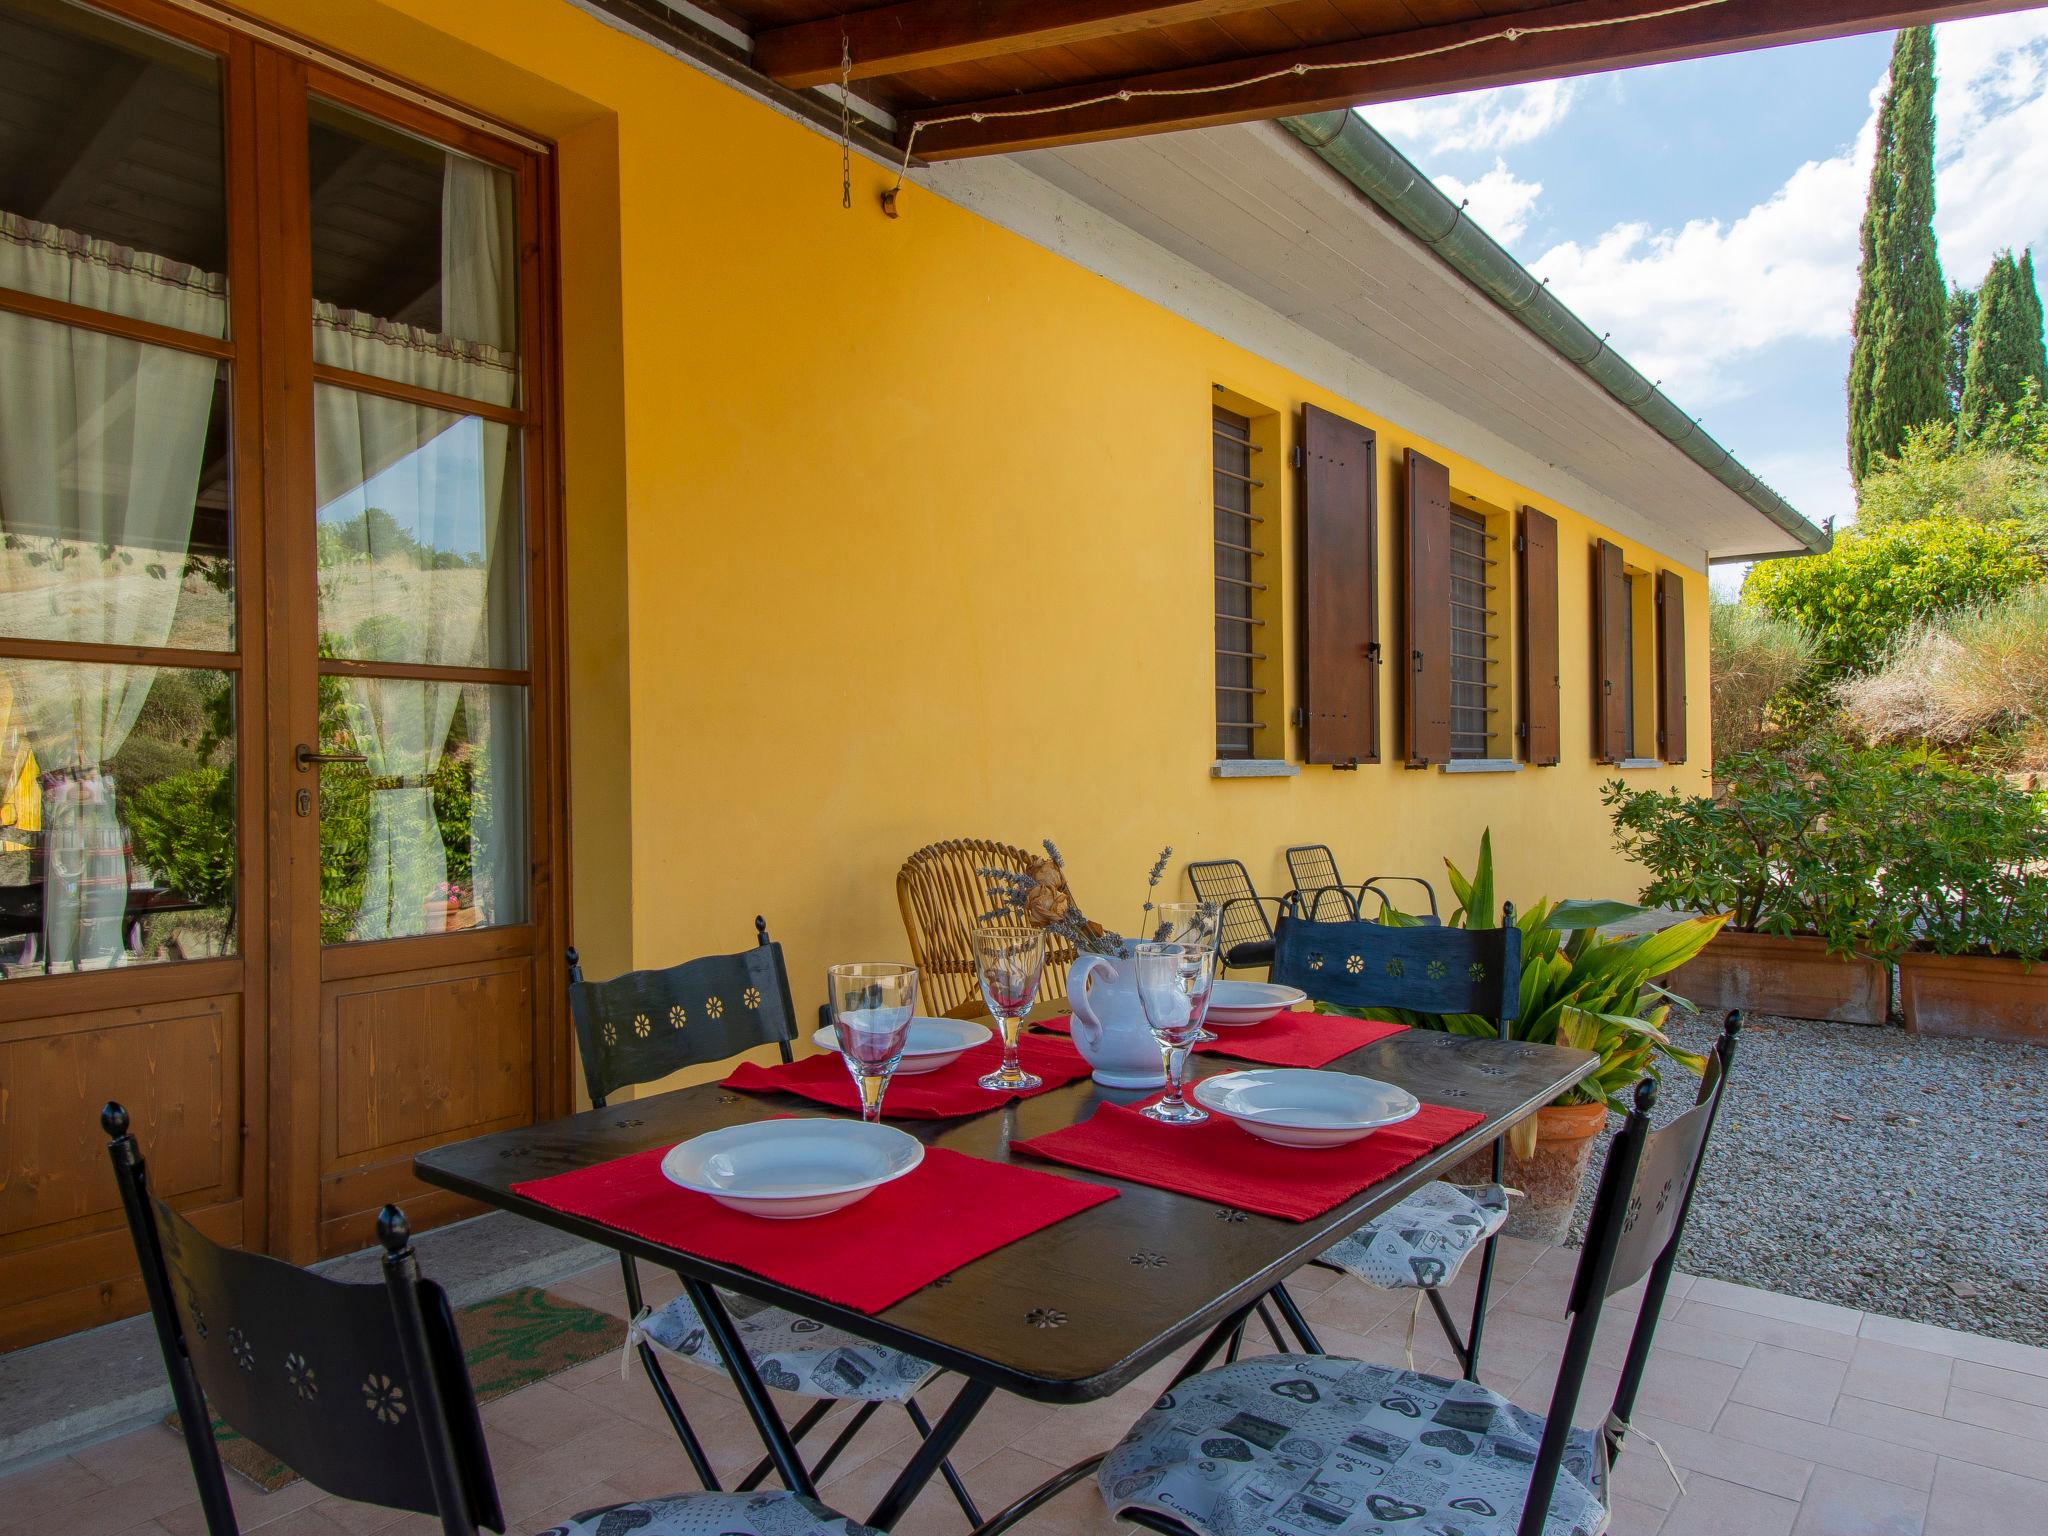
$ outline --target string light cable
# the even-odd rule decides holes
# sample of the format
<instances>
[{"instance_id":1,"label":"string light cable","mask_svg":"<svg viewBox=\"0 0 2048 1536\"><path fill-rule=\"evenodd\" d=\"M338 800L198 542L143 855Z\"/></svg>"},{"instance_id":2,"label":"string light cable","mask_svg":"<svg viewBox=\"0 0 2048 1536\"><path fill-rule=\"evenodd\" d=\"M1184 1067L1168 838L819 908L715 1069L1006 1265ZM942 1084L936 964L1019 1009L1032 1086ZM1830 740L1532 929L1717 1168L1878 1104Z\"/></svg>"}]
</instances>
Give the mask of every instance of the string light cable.
<instances>
[{"instance_id":1,"label":"string light cable","mask_svg":"<svg viewBox=\"0 0 2048 1536\"><path fill-rule=\"evenodd\" d=\"M1178 87L1121 87L1069 102L1010 108L985 108L919 119L910 125L894 185L883 196L891 205L904 182L921 130L966 122L979 123L1033 117L1137 100L1205 96L1246 89L1290 77L1386 66L1434 58L1499 42L1514 43L1533 37L1624 27L1720 7L1731 0L1688 0L1628 16L1504 26L1496 30L1408 52L1361 60L1299 61L1228 82Z\"/></svg>"}]
</instances>

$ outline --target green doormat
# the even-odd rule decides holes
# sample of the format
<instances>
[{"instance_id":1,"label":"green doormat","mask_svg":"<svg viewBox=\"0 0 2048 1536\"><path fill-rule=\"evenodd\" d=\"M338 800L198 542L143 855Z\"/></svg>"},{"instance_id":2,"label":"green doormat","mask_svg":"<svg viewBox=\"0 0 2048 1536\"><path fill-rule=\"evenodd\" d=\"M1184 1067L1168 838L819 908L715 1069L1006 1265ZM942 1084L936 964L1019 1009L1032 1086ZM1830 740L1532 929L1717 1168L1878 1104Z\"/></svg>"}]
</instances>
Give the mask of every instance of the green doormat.
<instances>
[{"instance_id":1,"label":"green doormat","mask_svg":"<svg viewBox=\"0 0 2048 1536\"><path fill-rule=\"evenodd\" d=\"M626 1325L616 1318L538 1288L524 1287L458 1309L455 1318L478 1401L487 1402L623 1346ZM224 1464L267 1493L297 1480L298 1474L252 1441L245 1439L215 1416L211 1426ZM182 1433L179 1417L174 1411L163 1421L173 1432Z\"/></svg>"}]
</instances>

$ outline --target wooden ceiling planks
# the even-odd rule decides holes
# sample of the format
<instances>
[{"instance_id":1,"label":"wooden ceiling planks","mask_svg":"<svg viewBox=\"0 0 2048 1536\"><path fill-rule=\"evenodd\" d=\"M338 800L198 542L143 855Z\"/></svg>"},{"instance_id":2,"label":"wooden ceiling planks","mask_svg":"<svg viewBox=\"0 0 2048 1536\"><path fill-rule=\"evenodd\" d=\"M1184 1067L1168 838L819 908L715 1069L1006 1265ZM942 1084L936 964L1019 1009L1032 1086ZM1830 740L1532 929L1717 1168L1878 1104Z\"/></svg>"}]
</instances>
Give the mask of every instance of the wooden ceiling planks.
<instances>
[{"instance_id":1,"label":"wooden ceiling planks","mask_svg":"<svg viewBox=\"0 0 2048 1536\"><path fill-rule=\"evenodd\" d=\"M838 80L842 31L852 50L858 93L896 118L900 142L914 131L917 157L931 160L1063 145L1493 86L2024 8L2025 0L1431 0L980 0L964 5L952 0L718 0L713 8L753 38L752 70L782 88L799 91Z\"/></svg>"}]
</instances>

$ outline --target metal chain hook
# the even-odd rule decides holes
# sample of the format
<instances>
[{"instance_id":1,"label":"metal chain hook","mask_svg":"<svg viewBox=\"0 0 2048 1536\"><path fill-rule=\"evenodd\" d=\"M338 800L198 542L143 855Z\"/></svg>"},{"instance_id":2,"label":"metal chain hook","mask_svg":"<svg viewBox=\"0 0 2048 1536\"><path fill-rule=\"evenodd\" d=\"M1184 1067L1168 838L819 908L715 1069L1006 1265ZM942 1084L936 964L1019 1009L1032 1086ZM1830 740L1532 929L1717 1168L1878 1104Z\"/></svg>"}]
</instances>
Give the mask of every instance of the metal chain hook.
<instances>
[{"instance_id":1,"label":"metal chain hook","mask_svg":"<svg viewBox=\"0 0 2048 1536\"><path fill-rule=\"evenodd\" d=\"M842 27L841 88L840 107L842 154L842 208L848 210L852 208L851 189L851 133L850 78L852 60L849 34Z\"/></svg>"}]
</instances>

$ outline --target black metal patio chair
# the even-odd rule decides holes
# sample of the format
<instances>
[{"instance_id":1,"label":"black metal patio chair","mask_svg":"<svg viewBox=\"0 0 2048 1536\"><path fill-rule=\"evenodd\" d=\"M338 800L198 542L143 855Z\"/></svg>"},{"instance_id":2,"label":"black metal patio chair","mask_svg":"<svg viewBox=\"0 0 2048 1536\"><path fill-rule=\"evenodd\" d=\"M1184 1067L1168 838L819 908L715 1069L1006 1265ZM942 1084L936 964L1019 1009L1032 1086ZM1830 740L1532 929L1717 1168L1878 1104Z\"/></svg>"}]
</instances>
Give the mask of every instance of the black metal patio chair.
<instances>
[{"instance_id":1,"label":"black metal patio chair","mask_svg":"<svg viewBox=\"0 0 2048 1536\"><path fill-rule=\"evenodd\" d=\"M1713 1051L1695 1105L1668 1126L1652 1129L1655 1080L1637 1085L1632 1113L1611 1143L1567 1305L1571 1323L1547 1411L1532 1413L1477 1383L1327 1356L1280 1353L1181 1376L1101 1463L1098 1484L1115 1515L1165 1536L1217 1536L1236 1529L1245 1504L1295 1512L1287 1528L1338 1535L1411 1529L1460 1531L1461 1536L1525 1536L1606 1528L1611 1469L1624 1449L1686 1219L1732 1061L1741 1018L1732 1012ZM1647 1281L1614 1397L1598 1429L1579 1429L1573 1423L1606 1300L1640 1281Z\"/></svg>"},{"instance_id":2,"label":"black metal patio chair","mask_svg":"<svg viewBox=\"0 0 2048 1536\"><path fill-rule=\"evenodd\" d=\"M1188 879L1198 899L1215 903L1219 909L1220 952L1225 968L1249 968L1269 965L1272 958L1273 927L1266 910L1269 904L1278 910L1280 898L1262 897L1253 886L1244 863L1235 859L1190 862L1187 866Z\"/></svg>"},{"instance_id":3,"label":"black metal patio chair","mask_svg":"<svg viewBox=\"0 0 2048 1536\"><path fill-rule=\"evenodd\" d=\"M1312 1001L1348 1008L1381 1008L1476 1015L1492 1020L1499 1040L1508 1040L1519 1002L1521 935L1514 923L1512 904L1504 904L1500 929L1391 926L1358 918L1356 897L1327 889L1305 896L1296 892L1282 907L1271 974L1273 981L1301 988ZM1498 1138L1492 1146L1492 1183L1470 1187L1432 1180L1319 1256L1317 1261L1382 1289L1417 1290L1433 1310L1466 1378L1476 1380L1499 1231L1508 1213L1508 1195L1502 1184L1504 1149ZM1462 1336L1441 1294L1476 1249L1481 1255L1472 1318ZM1317 921L1305 915L1310 906L1324 907L1338 894L1352 915L1341 921ZM1308 1347L1314 1347L1283 1286L1273 1297Z\"/></svg>"},{"instance_id":4,"label":"black metal patio chair","mask_svg":"<svg viewBox=\"0 0 2048 1536\"><path fill-rule=\"evenodd\" d=\"M1326 908L1320 893L1334 890L1341 898L1350 892L1339 873L1331 849L1326 845L1292 845L1284 851L1296 894L1316 898L1305 902L1305 912L1310 918L1360 916L1356 903L1362 903L1368 892L1379 899L1379 914L1383 919L1389 911L1399 911L1386 887L1393 885L1420 886L1428 902L1428 913L1407 914L1417 923L1437 927L1441 922L1435 890L1429 881L1419 876L1375 875L1359 884L1354 902L1335 898Z\"/></svg>"},{"instance_id":5,"label":"black metal patio chair","mask_svg":"<svg viewBox=\"0 0 2048 1536\"><path fill-rule=\"evenodd\" d=\"M755 1046L774 1044L785 1063L791 1060L796 1014L780 947L769 938L765 919L756 917L756 945L738 954L704 957L664 969L630 972L600 983L584 979L576 950L568 951L570 1005L589 1094L600 1109L618 1089L657 1080L691 1066L726 1061ZM883 1403L900 1403L922 1437L931 1427L914 1396L937 1372L925 1361L787 1311L720 1292L756 1367L772 1386L816 1399L791 1429L791 1442L799 1442L842 1400L862 1405L811 1469L813 1479L823 1474ZM686 1293L655 1309L645 1302L636 1261L622 1252L620 1259L631 1324L628 1338L694 1470L708 1491L720 1485L660 1362L656 1349L723 1375L724 1359ZM940 1470L971 1524L981 1517L949 1459ZM738 1486L741 1492L757 1487L773 1468L765 1456Z\"/></svg>"},{"instance_id":6,"label":"black metal patio chair","mask_svg":"<svg viewBox=\"0 0 2048 1536\"><path fill-rule=\"evenodd\" d=\"M107 1104L101 1116L207 1529L214 1536L238 1536L239 1528L208 1413L273 1454L312 1485L339 1497L437 1518L445 1536L473 1536L480 1527L503 1532L505 1523L472 1385L448 1300L438 1285L421 1277L404 1216L396 1206L385 1206L376 1226L383 1249L383 1283L345 1283L216 1243L150 1192L144 1158L120 1104ZM756 1493L687 1493L594 1509L552 1529L551 1536L675 1536L712 1531L740 1536L862 1536L863 1528L798 1494L776 1490Z\"/></svg>"}]
</instances>

